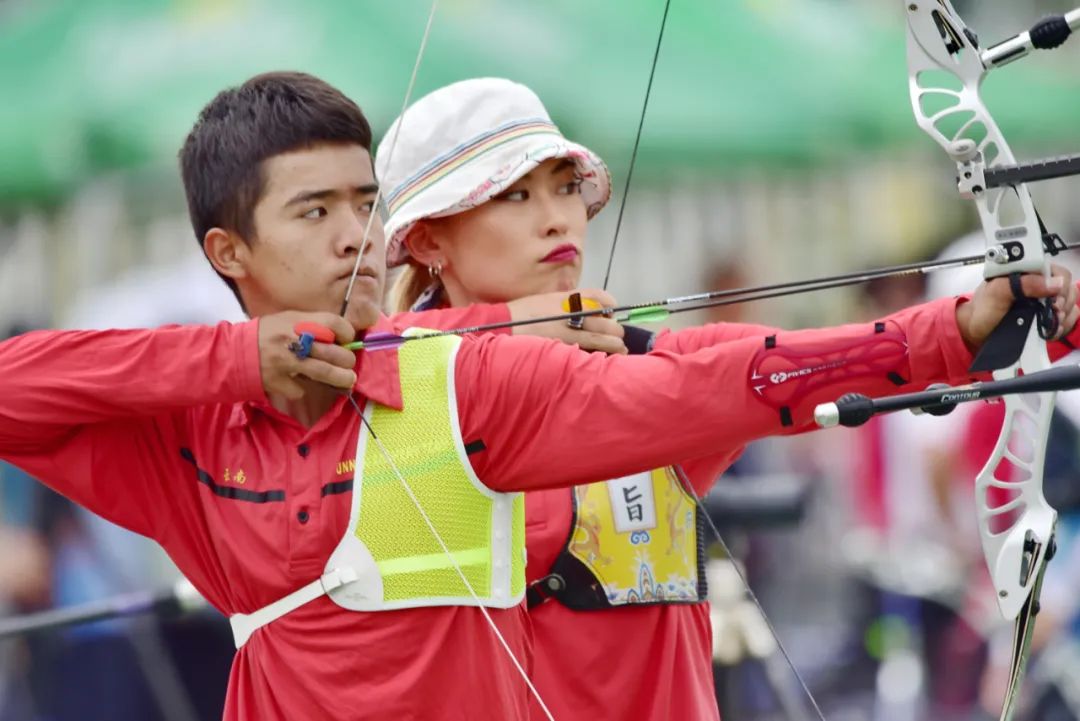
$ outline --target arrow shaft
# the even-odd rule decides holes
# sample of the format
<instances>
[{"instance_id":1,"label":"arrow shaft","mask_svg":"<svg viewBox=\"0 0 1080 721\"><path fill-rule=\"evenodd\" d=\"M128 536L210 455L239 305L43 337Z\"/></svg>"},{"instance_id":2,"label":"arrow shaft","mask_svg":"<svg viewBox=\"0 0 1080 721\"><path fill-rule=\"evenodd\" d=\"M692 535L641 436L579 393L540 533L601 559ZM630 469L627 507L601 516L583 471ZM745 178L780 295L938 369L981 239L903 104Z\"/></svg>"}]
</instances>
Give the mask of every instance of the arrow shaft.
<instances>
[{"instance_id":1,"label":"arrow shaft","mask_svg":"<svg viewBox=\"0 0 1080 721\"><path fill-rule=\"evenodd\" d=\"M984 254L958 258L903 264L867 271L856 271L828 277L752 287L708 292L670 298L659 301L630 304L607 309L594 309L480 325L406 337L379 338L368 343L361 341L346 345L351 350L375 350L396 347L404 342L426 338L471 334L544 323L599 316L609 317L627 314L620 322L662 320L663 313L672 314L776 298L855 285L874 280L920 274L981 264L984 260ZM1065 249L1080 249L1080 243L1066 244Z\"/></svg>"}]
</instances>

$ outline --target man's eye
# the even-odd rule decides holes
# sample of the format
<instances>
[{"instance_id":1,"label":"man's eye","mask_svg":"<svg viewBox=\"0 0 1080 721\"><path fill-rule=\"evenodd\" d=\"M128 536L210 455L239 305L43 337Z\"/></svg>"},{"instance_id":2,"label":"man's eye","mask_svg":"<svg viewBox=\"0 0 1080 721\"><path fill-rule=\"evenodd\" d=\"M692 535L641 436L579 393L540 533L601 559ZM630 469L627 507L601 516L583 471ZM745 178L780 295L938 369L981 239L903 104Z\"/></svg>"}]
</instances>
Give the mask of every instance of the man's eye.
<instances>
[{"instance_id":1,"label":"man's eye","mask_svg":"<svg viewBox=\"0 0 1080 721\"><path fill-rule=\"evenodd\" d=\"M309 210L302 215L303 218L310 219L316 219L320 218L325 217L327 213L326 209L320 206L321 207L316 207Z\"/></svg>"}]
</instances>

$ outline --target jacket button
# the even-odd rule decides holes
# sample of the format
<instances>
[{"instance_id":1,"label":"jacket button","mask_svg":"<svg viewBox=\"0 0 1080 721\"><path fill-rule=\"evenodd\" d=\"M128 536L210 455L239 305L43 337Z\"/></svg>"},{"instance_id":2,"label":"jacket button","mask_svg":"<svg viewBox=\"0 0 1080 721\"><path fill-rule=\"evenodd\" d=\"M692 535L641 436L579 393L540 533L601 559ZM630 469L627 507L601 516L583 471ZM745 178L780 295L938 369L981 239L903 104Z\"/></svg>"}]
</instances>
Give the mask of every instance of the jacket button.
<instances>
[{"instance_id":1,"label":"jacket button","mask_svg":"<svg viewBox=\"0 0 1080 721\"><path fill-rule=\"evenodd\" d=\"M306 444L300 444L297 449L298 452L301 457L305 458L309 455L310 451L310 447Z\"/></svg>"},{"instance_id":2,"label":"jacket button","mask_svg":"<svg viewBox=\"0 0 1080 721\"><path fill-rule=\"evenodd\" d=\"M307 509L301 509L297 514L297 519L301 524L305 524L308 522L310 517Z\"/></svg>"}]
</instances>

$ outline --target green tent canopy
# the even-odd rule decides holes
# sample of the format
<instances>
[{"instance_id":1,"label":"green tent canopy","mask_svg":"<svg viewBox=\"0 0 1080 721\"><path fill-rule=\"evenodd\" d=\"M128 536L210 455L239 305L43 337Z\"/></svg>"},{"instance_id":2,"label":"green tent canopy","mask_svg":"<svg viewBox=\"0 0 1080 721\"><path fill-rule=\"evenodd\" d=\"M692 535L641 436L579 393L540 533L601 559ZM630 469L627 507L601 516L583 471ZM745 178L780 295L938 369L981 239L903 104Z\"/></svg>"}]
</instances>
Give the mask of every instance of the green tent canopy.
<instances>
[{"instance_id":1,"label":"green tent canopy","mask_svg":"<svg viewBox=\"0 0 1080 721\"><path fill-rule=\"evenodd\" d=\"M379 135L399 112L430 7L428 0L310 0L302 4L273 0L58 0L27 5L0 28L0 204L59 196L89 175L104 170L171 162L201 107L220 90L266 70L297 69L323 76L359 102ZM645 121L637 167L645 172L693 166L711 174L746 165L822 163L870 150L929 147L930 142L916 127L908 104L903 18L869 5L811 0L724 0L720 2L672 2ZM570 0L451 0L440 3L413 97L455 80L482 75L507 76L535 88L564 132L591 146L618 169L629 162L664 7L664 0L623 0L617 3ZM1080 97L1077 45L1057 51L1071 60L1033 58L998 71L987 82L986 98L1007 136L1019 143L1073 140Z\"/></svg>"}]
</instances>

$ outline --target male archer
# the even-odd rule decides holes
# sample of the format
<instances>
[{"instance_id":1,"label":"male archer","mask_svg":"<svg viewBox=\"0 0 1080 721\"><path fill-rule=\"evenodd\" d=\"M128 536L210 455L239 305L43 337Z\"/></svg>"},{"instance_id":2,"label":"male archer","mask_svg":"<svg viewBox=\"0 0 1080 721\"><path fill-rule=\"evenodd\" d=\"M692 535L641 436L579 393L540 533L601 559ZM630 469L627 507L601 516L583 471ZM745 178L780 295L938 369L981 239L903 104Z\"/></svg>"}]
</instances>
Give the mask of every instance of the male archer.
<instances>
[{"instance_id":1,"label":"male archer","mask_svg":"<svg viewBox=\"0 0 1080 721\"><path fill-rule=\"evenodd\" d=\"M381 224L363 241L377 191L368 121L353 102L324 82L303 74L273 72L222 92L204 108L179 155L194 231L209 261L234 291L251 320L243 323L136 330L37 332L0 344L0 455L97 514L157 541L204 596L232 620L238 648L229 683L224 719L492 719L527 719L528 688L515 662L528 669L531 642L524 608L523 511L519 491L564 486L717 455L761 437L810 429L814 405L848 391L879 395L939 382L965 382L973 352L1003 317L1013 300L1007 280L984 283L972 296L915 306L873 323L745 338L691 352L634 356L594 354L555 340L499 334L407 342L394 350L351 353L338 345L373 332L401 332L408 319L381 315L385 263ZM1053 298L1065 334L1077 324L1076 291L1067 272L1056 269L1054 277L1024 276L1025 295ZM316 343L309 359L290 351L300 320L331 327L338 343ZM480 306L461 310L462 325L502 319L530 309ZM360 273L344 318L336 315L361 246Z\"/></svg>"}]
</instances>

